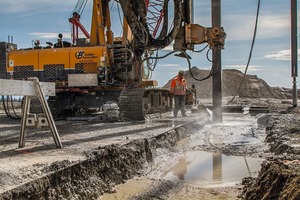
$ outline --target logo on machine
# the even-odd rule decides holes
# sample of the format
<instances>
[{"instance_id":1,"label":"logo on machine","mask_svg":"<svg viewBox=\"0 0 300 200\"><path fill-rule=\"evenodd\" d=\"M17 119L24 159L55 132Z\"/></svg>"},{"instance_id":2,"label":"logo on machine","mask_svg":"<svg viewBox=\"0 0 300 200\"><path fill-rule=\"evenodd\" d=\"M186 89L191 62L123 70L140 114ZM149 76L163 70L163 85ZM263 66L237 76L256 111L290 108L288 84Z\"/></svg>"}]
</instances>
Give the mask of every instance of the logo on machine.
<instances>
[{"instance_id":1,"label":"logo on machine","mask_svg":"<svg viewBox=\"0 0 300 200\"><path fill-rule=\"evenodd\" d=\"M9 60L9 67L13 67L14 65L14 60Z\"/></svg>"},{"instance_id":2,"label":"logo on machine","mask_svg":"<svg viewBox=\"0 0 300 200\"><path fill-rule=\"evenodd\" d=\"M79 50L81 51L76 52L75 56L77 59L81 59L84 55L84 51L83 50Z\"/></svg>"}]
</instances>

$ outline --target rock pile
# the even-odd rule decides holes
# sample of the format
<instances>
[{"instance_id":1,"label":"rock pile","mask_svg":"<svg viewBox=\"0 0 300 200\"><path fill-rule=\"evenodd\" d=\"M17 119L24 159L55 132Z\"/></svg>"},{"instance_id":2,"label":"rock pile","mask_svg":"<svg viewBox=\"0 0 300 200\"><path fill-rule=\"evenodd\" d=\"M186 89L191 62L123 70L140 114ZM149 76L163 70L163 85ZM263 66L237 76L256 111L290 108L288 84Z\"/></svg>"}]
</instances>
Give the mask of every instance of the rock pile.
<instances>
[{"instance_id":1,"label":"rock pile","mask_svg":"<svg viewBox=\"0 0 300 200\"><path fill-rule=\"evenodd\" d=\"M244 98L270 98L281 99L292 98L291 89L284 88L280 87L272 87L268 85L265 81L259 78L255 75L246 75L244 82L242 84L237 96ZM212 98L212 77L209 78L203 81L196 81L191 75L192 72L194 77L201 79L208 76L210 72L209 70L198 69L196 66L191 69L191 73L189 71L185 71L185 78L190 88L193 83L195 83L198 98ZM241 71L232 69L227 70L223 70L222 79L222 87L223 97L229 96L233 96L236 92L243 79L244 75ZM170 84L170 80L164 87L165 88L169 88Z\"/></svg>"}]
</instances>

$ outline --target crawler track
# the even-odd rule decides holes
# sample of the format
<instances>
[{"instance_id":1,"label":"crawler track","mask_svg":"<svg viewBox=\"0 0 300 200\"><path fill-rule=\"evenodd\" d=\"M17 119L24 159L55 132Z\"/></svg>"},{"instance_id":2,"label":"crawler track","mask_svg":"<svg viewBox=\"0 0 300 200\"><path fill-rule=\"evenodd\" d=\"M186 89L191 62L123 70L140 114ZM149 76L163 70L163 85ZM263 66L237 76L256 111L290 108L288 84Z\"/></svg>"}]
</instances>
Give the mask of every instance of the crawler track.
<instances>
[{"instance_id":1,"label":"crawler track","mask_svg":"<svg viewBox=\"0 0 300 200\"><path fill-rule=\"evenodd\" d=\"M127 89L122 91L120 95L119 102L119 106L121 114L125 119L136 120L144 120L148 114L163 113L167 112L172 110L172 99L171 95L169 91L164 89L158 89L154 88L150 89L144 89L141 88L137 89Z\"/></svg>"}]
</instances>

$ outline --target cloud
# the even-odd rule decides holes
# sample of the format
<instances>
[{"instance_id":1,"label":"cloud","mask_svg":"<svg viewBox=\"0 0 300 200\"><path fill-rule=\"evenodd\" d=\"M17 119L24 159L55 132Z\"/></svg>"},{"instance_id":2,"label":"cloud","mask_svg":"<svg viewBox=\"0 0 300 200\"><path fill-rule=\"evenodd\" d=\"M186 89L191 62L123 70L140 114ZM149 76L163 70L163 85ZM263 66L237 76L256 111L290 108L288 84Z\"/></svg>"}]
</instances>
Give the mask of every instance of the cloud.
<instances>
[{"instance_id":1,"label":"cloud","mask_svg":"<svg viewBox=\"0 0 300 200\"><path fill-rule=\"evenodd\" d=\"M255 22L255 16L251 15L225 15L223 17L224 21L223 26L225 27L225 31L227 34L226 40L247 40L252 39L254 30ZM259 16L258 23L257 35L257 39L264 39L277 38L289 35L290 19L288 15L279 15L273 16L275 15L265 16Z\"/></svg>"},{"instance_id":2,"label":"cloud","mask_svg":"<svg viewBox=\"0 0 300 200\"><path fill-rule=\"evenodd\" d=\"M178 64L174 64L170 63L168 64L158 64L158 67L179 67L182 65Z\"/></svg>"},{"instance_id":3,"label":"cloud","mask_svg":"<svg viewBox=\"0 0 300 200\"><path fill-rule=\"evenodd\" d=\"M260 17L259 26L258 25L259 30L258 35L262 38L270 38L270 37L274 38L282 36L289 35L290 33L290 16L288 15L279 15L275 16L271 15L273 16L264 16Z\"/></svg>"},{"instance_id":4,"label":"cloud","mask_svg":"<svg viewBox=\"0 0 300 200\"><path fill-rule=\"evenodd\" d=\"M246 65L224 65L223 68L226 69L236 69L241 71L244 72L246 68ZM262 70L262 66L257 66L251 65L249 66L247 71L250 72L255 72L260 71Z\"/></svg>"},{"instance_id":5,"label":"cloud","mask_svg":"<svg viewBox=\"0 0 300 200\"><path fill-rule=\"evenodd\" d=\"M58 38L58 33L48 33L36 32L32 32L34 33L30 33L28 34L34 36L38 38L49 39L53 39ZM61 33L63 34L63 38L64 38L67 39L65 38L69 39L71 38L71 34L69 33Z\"/></svg>"},{"instance_id":6,"label":"cloud","mask_svg":"<svg viewBox=\"0 0 300 200\"><path fill-rule=\"evenodd\" d=\"M291 50L289 49L287 50L281 50L281 51L266 55L265 58L269 58L275 60L291 60ZM298 60L300 60L300 49L298 49Z\"/></svg>"}]
</instances>

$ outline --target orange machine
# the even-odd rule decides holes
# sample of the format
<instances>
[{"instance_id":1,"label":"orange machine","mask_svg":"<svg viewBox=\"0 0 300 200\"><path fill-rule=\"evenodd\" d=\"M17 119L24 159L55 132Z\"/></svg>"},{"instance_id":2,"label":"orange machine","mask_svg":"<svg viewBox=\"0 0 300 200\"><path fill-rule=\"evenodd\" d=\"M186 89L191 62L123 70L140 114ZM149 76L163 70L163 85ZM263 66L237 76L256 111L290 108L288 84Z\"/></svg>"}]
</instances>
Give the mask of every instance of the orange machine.
<instances>
[{"instance_id":1,"label":"orange machine","mask_svg":"<svg viewBox=\"0 0 300 200\"><path fill-rule=\"evenodd\" d=\"M93 9L90 35L86 38L77 38L78 32L72 43L66 42L60 33L57 43L42 48L37 42L33 48L16 50L9 52L7 60L7 77L13 79L26 79L30 77L38 77L40 81L47 81L56 82L56 97L49 99L49 105L54 115L68 115L81 114L91 108L98 108L109 101L116 101L123 116L130 119L143 119L145 114L170 111L172 107L172 98L168 90L156 88L158 82L148 79L151 68L147 63L148 55L155 50L162 49L169 45L175 40L174 50L184 52L188 50L193 50L195 44L199 44L207 42L212 46L223 46L225 35L221 27L207 28L191 23L192 0L173 0L174 13L173 26L169 32L167 13L169 8L169 1L153 0L130 0L118 0L124 14L123 29L123 36L119 38L114 38L111 26L110 0L93 0ZM157 18L160 19L152 31L152 25L146 22ZM156 38L155 35L160 28L161 32ZM154 10L161 10L161 12L154 12ZM162 25L159 29L160 22ZM160 6L159 8L152 6Z\"/></svg>"},{"instance_id":2,"label":"orange machine","mask_svg":"<svg viewBox=\"0 0 300 200\"><path fill-rule=\"evenodd\" d=\"M86 48L79 47L57 48L39 49L31 50L33 49L14 51L9 54L9 64L7 68L7 72L15 79L25 79L32 76L38 77L42 81L55 81L59 85L63 85L67 84L67 80L68 74L78 74L97 73L98 67L101 66L105 66L108 61L107 58L107 46L95 46Z\"/></svg>"}]
</instances>

